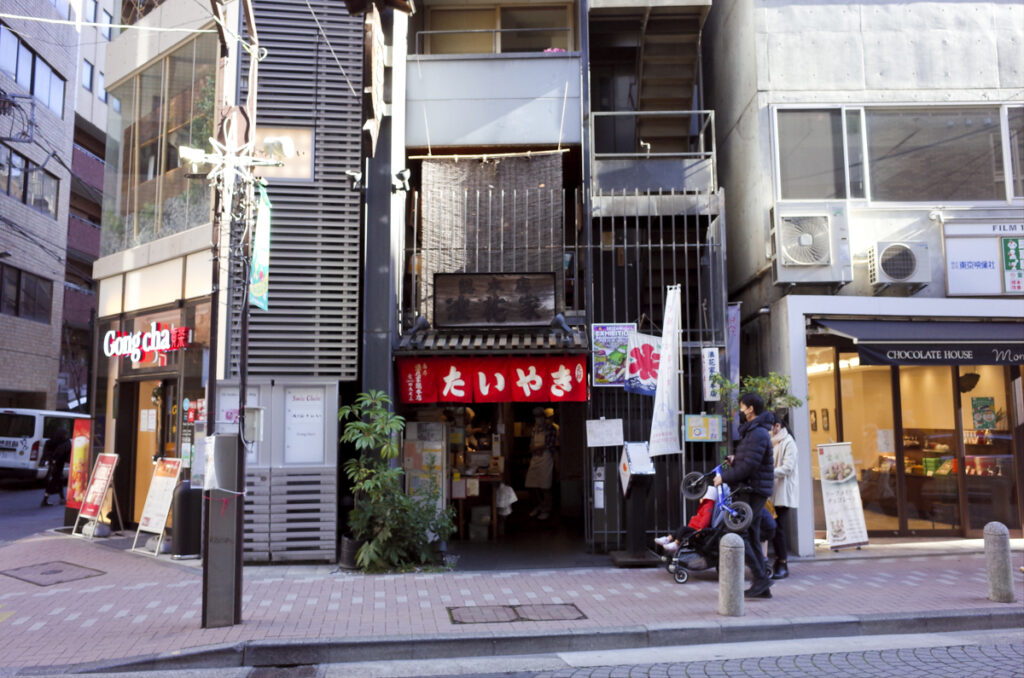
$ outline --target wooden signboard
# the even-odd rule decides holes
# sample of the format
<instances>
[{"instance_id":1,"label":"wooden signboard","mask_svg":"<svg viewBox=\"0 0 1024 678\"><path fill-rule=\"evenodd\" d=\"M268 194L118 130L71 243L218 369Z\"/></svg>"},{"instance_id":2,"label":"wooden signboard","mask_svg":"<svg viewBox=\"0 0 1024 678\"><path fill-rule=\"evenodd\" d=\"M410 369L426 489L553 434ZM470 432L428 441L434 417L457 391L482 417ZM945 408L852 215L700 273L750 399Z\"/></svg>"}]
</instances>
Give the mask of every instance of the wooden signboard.
<instances>
[{"instance_id":1,"label":"wooden signboard","mask_svg":"<svg viewBox=\"0 0 1024 678\"><path fill-rule=\"evenodd\" d=\"M79 536L86 536L79 529L79 523L84 519L88 522L98 522L107 494L110 490L113 477L119 458L117 454L102 453L98 456L88 483L86 493L71 534ZM114 498L114 504L118 515L119 525L123 525L115 493Z\"/></svg>"},{"instance_id":2,"label":"wooden signboard","mask_svg":"<svg viewBox=\"0 0 1024 678\"><path fill-rule=\"evenodd\" d=\"M479 327L548 327L555 315L555 273L488 273L472 274L434 273L434 326L438 328Z\"/></svg>"},{"instance_id":3,"label":"wooden signboard","mask_svg":"<svg viewBox=\"0 0 1024 678\"><path fill-rule=\"evenodd\" d=\"M139 535L143 532L159 534L155 550L152 555L159 555L174 492L177 485L182 463L182 459L162 459L156 463L146 500L131 551L136 550Z\"/></svg>"}]
</instances>

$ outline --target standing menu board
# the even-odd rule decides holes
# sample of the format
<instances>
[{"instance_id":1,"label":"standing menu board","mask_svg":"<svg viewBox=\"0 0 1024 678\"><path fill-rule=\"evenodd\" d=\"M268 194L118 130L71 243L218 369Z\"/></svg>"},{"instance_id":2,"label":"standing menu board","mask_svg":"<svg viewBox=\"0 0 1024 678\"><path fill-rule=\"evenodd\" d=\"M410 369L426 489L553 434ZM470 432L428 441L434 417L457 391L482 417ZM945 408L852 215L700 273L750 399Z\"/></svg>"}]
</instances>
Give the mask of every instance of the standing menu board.
<instances>
[{"instance_id":1,"label":"standing menu board","mask_svg":"<svg viewBox=\"0 0 1024 678\"><path fill-rule=\"evenodd\" d=\"M828 546L833 550L866 545L868 540L858 481L856 475L851 444L847 442L818 445L818 457L823 503L826 521Z\"/></svg>"},{"instance_id":2,"label":"standing menu board","mask_svg":"<svg viewBox=\"0 0 1024 678\"><path fill-rule=\"evenodd\" d=\"M285 395L284 449L285 462L291 464L322 464L324 460L325 394L323 387L286 388Z\"/></svg>"},{"instance_id":3,"label":"standing menu board","mask_svg":"<svg viewBox=\"0 0 1024 678\"><path fill-rule=\"evenodd\" d=\"M98 455L93 471L89 480L83 501L71 533L76 536L85 536L83 527L83 532L79 532L79 524L83 519L94 524L90 537L95 534L95 524L99 522L100 513L104 504L112 482L115 469L119 458L117 454L104 453ZM123 524L116 493L112 495L114 507L117 513L119 529Z\"/></svg>"},{"instance_id":4,"label":"standing menu board","mask_svg":"<svg viewBox=\"0 0 1024 678\"><path fill-rule=\"evenodd\" d=\"M132 548L134 552L141 532L160 534L154 555L158 555L178 478L181 470L182 459L162 459L156 463L148 493Z\"/></svg>"}]
</instances>

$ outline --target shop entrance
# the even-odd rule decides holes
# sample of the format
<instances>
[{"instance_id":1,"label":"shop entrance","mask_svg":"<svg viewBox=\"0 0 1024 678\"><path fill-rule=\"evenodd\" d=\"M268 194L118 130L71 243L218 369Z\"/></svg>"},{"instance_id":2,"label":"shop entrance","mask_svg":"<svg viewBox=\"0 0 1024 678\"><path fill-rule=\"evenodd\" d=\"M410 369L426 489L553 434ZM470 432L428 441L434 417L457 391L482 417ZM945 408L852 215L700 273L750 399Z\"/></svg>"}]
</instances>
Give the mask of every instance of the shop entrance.
<instances>
[{"instance_id":1,"label":"shop entrance","mask_svg":"<svg viewBox=\"0 0 1024 678\"><path fill-rule=\"evenodd\" d=\"M1015 444L1011 414L1011 367L992 365L960 366L938 365L861 365L856 352L830 347L808 347L808 402L812 449L819 444L842 441L851 443L867 529L872 536L957 536L980 537L986 523L997 519L1017 535L1021 534L1020 443ZM825 527L816 454L811 454L815 502L815 529L823 536Z\"/></svg>"}]
</instances>

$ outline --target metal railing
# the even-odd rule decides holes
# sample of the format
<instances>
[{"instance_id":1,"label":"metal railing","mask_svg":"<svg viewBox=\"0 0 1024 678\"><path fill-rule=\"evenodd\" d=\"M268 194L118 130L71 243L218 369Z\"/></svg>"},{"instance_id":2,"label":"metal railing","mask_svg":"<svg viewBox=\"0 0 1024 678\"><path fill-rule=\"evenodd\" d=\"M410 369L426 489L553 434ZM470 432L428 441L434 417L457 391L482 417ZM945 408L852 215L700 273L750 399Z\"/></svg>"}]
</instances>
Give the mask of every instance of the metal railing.
<instances>
[{"instance_id":1,"label":"metal railing","mask_svg":"<svg viewBox=\"0 0 1024 678\"><path fill-rule=\"evenodd\" d=\"M571 51L571 29L567 27L552 27L550 28L511 29L478 29L418 31L415 35L414 49L416 55L433 54L459 54L463 52L436 52L431 45L429 51L425 51L430 44L428 39L434 36L473 35L489 34L491 39L490 54L507 53L530 53L543 52L548 50L561 51ZM552 44L543 49L532 48L504 50L499 38L504 34L514 34L553 34L566 33L565 47L557 47Z\"/></svg>"}]
</instances>

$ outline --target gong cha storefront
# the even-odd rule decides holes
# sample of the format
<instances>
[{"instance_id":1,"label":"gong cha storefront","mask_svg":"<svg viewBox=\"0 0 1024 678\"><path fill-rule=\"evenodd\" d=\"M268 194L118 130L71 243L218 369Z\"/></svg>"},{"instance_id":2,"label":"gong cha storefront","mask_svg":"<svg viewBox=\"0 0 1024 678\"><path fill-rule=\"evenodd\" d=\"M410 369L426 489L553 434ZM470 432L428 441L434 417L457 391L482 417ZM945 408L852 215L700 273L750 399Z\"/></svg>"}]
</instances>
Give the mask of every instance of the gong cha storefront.
<instances>
[{"instance_id":1,"label":"gong cha storefront","mask_svg":"<svg viewBox=\"0 0 1024 678\"><path fill-rule=\"evenodd\" d=\"M113 485L124 522L130 525L138 522L147 496L155 462L162 458L181 458L186 475L194 459L196 441L206 435L206 391L208 355L210 339L210 303L208 299L199 299L100 319L97 324L98 359L95 415L97 419L97 451L119 454Z\"/></svg>"},{"instance_id":2,"label":"gong cha storefront","mask_svg":"<svg viewBox=\"0 0 1024 678\"><path fill-rule=\"evenodd\" d=\"M531 506L525 486L536 408L541 408L558 431L559 445L553 480L554 505L550 522L571 530L576 521L582 537L584 433L588 382L586 349L575 332L560 354L540 353L473 353L464 349L458 354L421 354L397 356L399 411L408 420L402 454L410 489L430 476L438 480L446 501L457 508L458 537L479 541L510 536L516 526L525 527ZM484 336L452 335L431 331L424 344L460 344L517 343L521 352L525 343L545 347L562 344L551 340L547 333L522 333ZM508 512L502 509L497 490L503 484L515 490L519 499Z\"/></svg>"}]
</instances>

